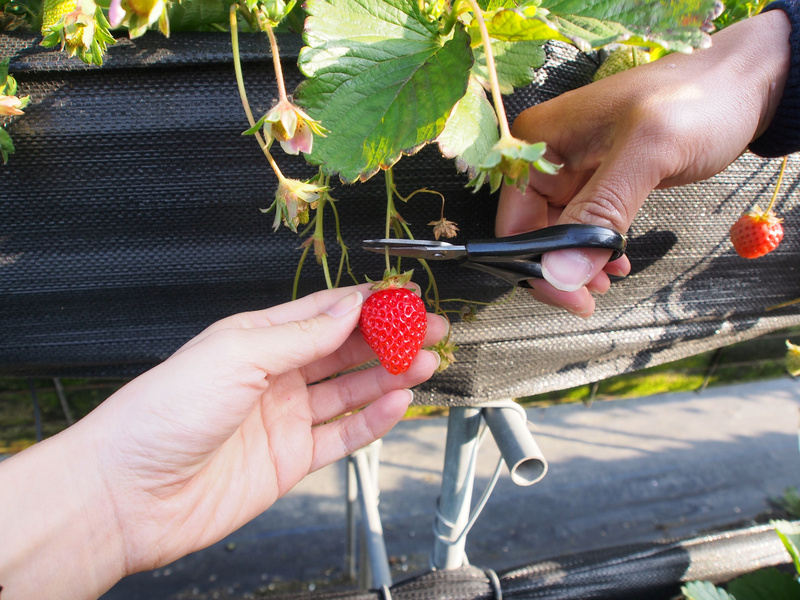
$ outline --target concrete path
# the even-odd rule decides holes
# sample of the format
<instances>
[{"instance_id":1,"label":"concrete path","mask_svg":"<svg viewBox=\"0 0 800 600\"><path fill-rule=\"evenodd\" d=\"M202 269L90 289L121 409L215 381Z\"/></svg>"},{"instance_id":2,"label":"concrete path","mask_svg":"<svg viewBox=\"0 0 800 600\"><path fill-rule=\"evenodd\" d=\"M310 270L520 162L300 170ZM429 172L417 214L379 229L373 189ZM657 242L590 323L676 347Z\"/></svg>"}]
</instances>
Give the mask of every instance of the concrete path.
<instances>
[{"instance_id":1,"label":"concrete path","mask_svg":"<svg viewBox=\"0 0 800 600\"><path fill-rule=\"evenodd\" d=\"M517 487L505 471L466 543L470 563L499 570L577 551L627 543L692 535L713 528L746 521L770 510L770 498L780 496L786 487L800 486L800 453L798 447L800 384L788 378L769 382L710 389L701 394L687 393L596 403L590 407L574 404L527 410L537 440L549 463L549 472L541 482L529 487ZM283 589L287 581L298 580L319 586L342 577L344 562L345 487L344 462L314 473L265 513L218 544L159 570L129 577L104 596L104 600L253 597L258 590ZM380 473L381 496L380 509L395 581L426 568L433 541L432 526L441 477L447 420L435 418L401 422L384 440ZM500 456L490 437L481 448L475 492L480 495Z\"/></svg>"}]
</instances>

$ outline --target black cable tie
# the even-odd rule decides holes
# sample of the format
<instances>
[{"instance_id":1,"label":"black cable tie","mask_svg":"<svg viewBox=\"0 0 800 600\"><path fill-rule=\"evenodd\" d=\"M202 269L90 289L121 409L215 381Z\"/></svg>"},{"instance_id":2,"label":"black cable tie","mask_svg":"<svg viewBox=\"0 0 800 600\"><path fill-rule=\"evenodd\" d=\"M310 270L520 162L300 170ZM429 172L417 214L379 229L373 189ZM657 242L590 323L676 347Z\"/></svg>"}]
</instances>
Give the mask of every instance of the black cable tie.
<instances>
[{"instance_id":1,"label":"black cable tie","mask_svg":"<svg viewBox=\"0 0 800 600\"><path fill-rule=\"evenodd\" d=\"M498 576L494 570L490 568L485 568L484 572L488 578L494 593L494 600L503 600L503 596L501 584L500 580Z\"/></svg>"}]
</instances>

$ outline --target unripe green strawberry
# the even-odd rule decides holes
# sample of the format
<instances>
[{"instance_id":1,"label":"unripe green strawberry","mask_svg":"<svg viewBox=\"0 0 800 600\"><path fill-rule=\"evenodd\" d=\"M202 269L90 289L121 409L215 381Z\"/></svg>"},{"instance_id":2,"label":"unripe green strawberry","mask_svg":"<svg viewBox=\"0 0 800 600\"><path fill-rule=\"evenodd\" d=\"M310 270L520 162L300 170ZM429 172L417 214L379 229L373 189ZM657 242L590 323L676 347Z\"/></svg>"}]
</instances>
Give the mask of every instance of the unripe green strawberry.
<instances>
[{"instance_id":1,"label":"unripe green strawberry","mask_svg":"<svg viewBox=\"0 0 800 600\"><path fill-rule=\"evenodd\" d=\"M76 10L78 0L45 0L43 5L42 26L42 33L46 35L51 29L59 23L64 16Z\"/></svg>"},{"instance_id":2,"label":"unripe green strawberry","mask_svg":"<svg viewBox=\"0 0 800 600\"><path fill-rule=\"evenodd\" d=\"M785 363L787 371L794 377L800 376L800 346L793 344L787 340L786 342L787 350L785 358Z\"/></svg>"},{"instance_id":3,"label":"unripe green strawberry","mask_svg":"<svg viewBox=\"0 0 800 600\"><path fill-rule=\"evenodd\" d=\"M650 54L643 50L626 46L622 46L611 51L606 59L601 65L594 75L593 80L596 81L631 68L635 66L647 63L651 61Z\"/></svg>"},{"instance_id":4,"label":"unripe green strawberry","mask_svg":"<svg viewBox=\"0 0 800 600\"><path fill-rule=\"evenodd\" d=\"M730 229L730 239L737 253L743 258L752 259L763 256L776 248L782 240L784 234L782 222L771 210L764 212L756 204L751 211L742 215Z\"/></svg>"},{"instance_id":5,"label":"unripe green strawberry","mask_svg":"<svg viewBox=\"0 0 800 600\"><path fill-rule=\"evenodd\" d=\"M402 276L390 275L377 284L378 290L366 299L362 308L359 325L364 338L377 355L382 365L391 373L396 375L408 370L412 361L422 346L427 328L427 316L424 303L414 292L402 286Z\"/></svg>"}]
</instances>

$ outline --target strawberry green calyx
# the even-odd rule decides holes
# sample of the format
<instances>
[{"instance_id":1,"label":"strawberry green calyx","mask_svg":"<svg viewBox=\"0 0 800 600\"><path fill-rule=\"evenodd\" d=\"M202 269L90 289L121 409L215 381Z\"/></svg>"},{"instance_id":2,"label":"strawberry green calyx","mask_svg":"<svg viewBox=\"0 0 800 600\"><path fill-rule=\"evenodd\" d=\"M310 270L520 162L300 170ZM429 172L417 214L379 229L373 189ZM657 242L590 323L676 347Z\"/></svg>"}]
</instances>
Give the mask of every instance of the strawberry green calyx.
<instances>
[{"instance_id":1,"label":"strawberry green calyx","mask_svg":"<svg viewBox=\"0 0 800 600\"><path fill-rule=\"evenodd\" d=\"M49 0L44 6L41 46L50 47L60 44L62 50L66 50L70 56L76 56L87 64L102 65L107 46L116 42L109 30L110 25L101 8L92 0Z\"/></svg>"},{"instance_id":2,"label":"strawberry green calyx","mask_svg":"<svg viewBox=\"0 0 800 600\"><path fill-rule=\"evenodd\" d=\"M800 376L800 346L792 343L788 340L786 340L787 351L785 358L785 363L787 371L794 377Z\"/></svg>"},{"instance_id":3,"label":"strawberry green calyx","mask_svg":"<svg viewBox=\"0 0 800 600\"><path fill-rule=\"evenodd\" d=\"M544 158L546 147L544 142L532 144L511 136L500 138L479 167L478 175L468 183L469 188L474 186L476 193L488 179L490 183L492 192L497 191L504 182L509 185L513 185L523 191L528 184L531 168L550 174L555 174L560 167Z\"/></svg>"},{"instance_id":4,"label":"strawberry green calyx","mask_svg":"<svg viewBox=\"0 0 800 600\"><path fill-rule=\"evenodd\" d=\"M399 274L395 268L386 269L383 276L383 279L377 282L367 278L368 281L373 284L370 289L375 290L382 290L405 287L410 281L413 275L413 269Z\"/></svg>"},{"instance_id":5,"label":"strawberry green calyx","mask_svg":"<svg viewBox=\"0 0 800 600\"><path fill-rule=\"evenodd\" d=\"M448 368L451 365L456 362L455 353L460 349L455 343L448 339L444 339L439 342L430 349L438 354L440 358L440 363L437 369L437 372L442 372Z\"/></svg>"}]
</instances>

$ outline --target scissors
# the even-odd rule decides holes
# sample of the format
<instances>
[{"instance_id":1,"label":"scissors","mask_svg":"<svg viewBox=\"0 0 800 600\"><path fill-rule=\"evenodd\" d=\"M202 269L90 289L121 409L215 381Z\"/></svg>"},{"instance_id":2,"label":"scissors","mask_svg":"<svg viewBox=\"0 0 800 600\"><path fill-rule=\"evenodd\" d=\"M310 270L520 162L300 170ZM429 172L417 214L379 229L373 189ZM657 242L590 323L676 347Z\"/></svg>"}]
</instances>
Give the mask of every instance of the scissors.
<instances>
[{"instance_id":1,"label":"scissors","mask_svg":"<svg viewBox=\"0 0 800 600\"><path fill-rule=\"evenodd\" d=\"M462 245L439 241L404 239L384 239L364 240L362 246L365 250L397 256L431 260L456 260L463 266L492 274L515 286L526 288L531 287L527 279L542 279L541 254L557 250L576 248L598 248L612 251L610 262L624 255L626 248L626 238L618 232L601 226L578 224L566 224L553 226L531 232L513 236L468 242Z\"/></svg>"}]
</instances>

